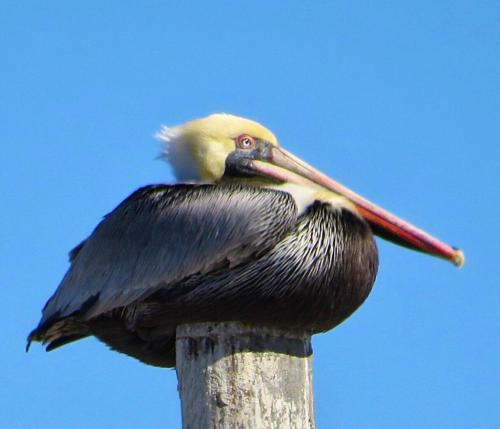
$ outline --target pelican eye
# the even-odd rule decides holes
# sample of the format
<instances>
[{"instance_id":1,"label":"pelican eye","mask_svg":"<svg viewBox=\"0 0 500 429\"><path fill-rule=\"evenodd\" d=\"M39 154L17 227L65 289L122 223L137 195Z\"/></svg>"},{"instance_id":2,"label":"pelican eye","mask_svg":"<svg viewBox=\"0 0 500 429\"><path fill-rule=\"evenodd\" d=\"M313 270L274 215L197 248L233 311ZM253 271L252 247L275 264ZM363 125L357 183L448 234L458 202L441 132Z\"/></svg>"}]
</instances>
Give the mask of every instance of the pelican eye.
<instances>
[{"instance_id":1,"label":"pelican eye","mask_svg":"<svg viewBox=\"0 0 500 429\"><path fill-rule=\"evenodd\" d=\"M256 145L255 139L249 135L243 134L239 136L238 135L235 140L237 148L242 149L253 149Z\"/></svg>"}]
</instances>

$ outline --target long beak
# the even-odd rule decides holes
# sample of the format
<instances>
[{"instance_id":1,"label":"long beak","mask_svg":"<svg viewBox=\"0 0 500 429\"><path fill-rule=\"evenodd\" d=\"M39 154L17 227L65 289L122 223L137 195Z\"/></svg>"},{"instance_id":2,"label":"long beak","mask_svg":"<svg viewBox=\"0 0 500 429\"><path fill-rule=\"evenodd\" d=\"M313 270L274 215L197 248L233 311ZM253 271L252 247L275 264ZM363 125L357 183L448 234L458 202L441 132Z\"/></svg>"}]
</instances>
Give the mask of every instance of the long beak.
<instances>
[{"instance_id":1,"label":"long beak","mask_svg":"<svg viewBox=\"0 0 500 429\"><path fill-rule=\"evenodd\" d=\"M289 182L303 183L307 180L346 198L354 205L358 212L371 226L374 232L382 237L407 247L449 260L459 267L463 266L465 258L462 251L439 240L369 201L340 184L293 155L281 148L273 147L267 162L257 161L252 161L252 167L262 175L268 176L280 181Z\"/></svg>"}]
</instances>

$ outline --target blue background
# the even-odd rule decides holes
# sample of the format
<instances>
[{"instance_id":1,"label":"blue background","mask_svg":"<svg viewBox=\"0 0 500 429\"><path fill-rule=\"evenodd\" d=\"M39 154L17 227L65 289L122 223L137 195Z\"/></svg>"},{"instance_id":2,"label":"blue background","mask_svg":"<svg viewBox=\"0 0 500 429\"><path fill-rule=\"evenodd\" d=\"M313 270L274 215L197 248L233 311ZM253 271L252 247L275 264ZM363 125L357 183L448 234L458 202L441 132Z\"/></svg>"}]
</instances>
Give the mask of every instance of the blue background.
<instances>
[{"instance_id":1,"label":"blue background","mask_svg":"<svg viewBox=\"0 0 500 429\"><path fill-rule=\"evenodd\" d=\"M37 344L25 355L25 336L38 322L40 310L68 267L66 252L86 236L103 216L140 185L173 181L169 166L155 159L161 145L151 137L162 124L173 125L214 112L230 112L259 120L277 134L283 146L350 187L466 252L467 262L462 271L443 261L379 241L381 265L375 289L363 307L339 328L314 338L315 407L318 428L500 428L499 261L500 12L499 1L338 1L266 2L248 1L186 2L135 1L37 2L3 0L0 6L0 154L1 235L0 426L7 428L92 428L181 427L175 372L148 367L111 351L91 338L46 354Z\"/></svg>"}]
</instances>

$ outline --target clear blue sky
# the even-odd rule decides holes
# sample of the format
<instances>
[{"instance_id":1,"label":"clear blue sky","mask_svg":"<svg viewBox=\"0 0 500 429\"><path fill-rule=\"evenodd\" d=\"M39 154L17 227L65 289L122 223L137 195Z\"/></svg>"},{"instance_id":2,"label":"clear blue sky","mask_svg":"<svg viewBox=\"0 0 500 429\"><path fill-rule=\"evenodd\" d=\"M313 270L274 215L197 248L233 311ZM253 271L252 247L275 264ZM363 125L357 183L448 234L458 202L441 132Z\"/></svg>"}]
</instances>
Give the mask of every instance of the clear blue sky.
<instances>
[{"instance_id":1,"label":"clear blue sky","mask_svg":"<svg viewBox=\"0 0 500 429\"><path fill-rule=\"evenodd\" d=\"M259 120L277 133L283 146L378 203L466 251L467 263L461 271L448 263L379 241L381 264L375 290L361 309L337 329L314 338L315 405L318 428L498 428L500 423L499 264L500 58L500 3L496 1L387 1L203 2L127 1L45 2L4 0L0 8L0 196L0 283L1 323L0 338L0 426L7 428L161 428L181 426L175 371L151 368L110 351L91 338L47 354L37 344L25 355L25 337L38 321L41 309L67 269L67 251L84 238L104 215L140 185L173 181L169 166L155 159L160 145L151 137L162 124L175 124L213 112L227 111Z\"/></svg>"}]
</instances>

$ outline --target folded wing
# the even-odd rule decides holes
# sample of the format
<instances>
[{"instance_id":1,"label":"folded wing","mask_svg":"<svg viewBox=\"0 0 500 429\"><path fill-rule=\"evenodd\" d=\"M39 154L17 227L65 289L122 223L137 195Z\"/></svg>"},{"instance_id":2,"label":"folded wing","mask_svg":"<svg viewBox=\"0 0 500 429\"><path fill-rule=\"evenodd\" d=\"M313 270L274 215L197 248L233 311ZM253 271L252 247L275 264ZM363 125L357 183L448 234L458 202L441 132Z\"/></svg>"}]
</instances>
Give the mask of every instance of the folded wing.
<instances>
[{"instance_id":1,"label":"folded wing","mask_svg":"<svg viewBox=\"0 0 500 429\"><path fill-rule=\"evenodd\" d=\"M135 192L103 219L90 236L70 253L71 266L55 293L44 307L42 320L32 335L35 340L37 332L64 318L77 315L81 320L86 320L125 306L147 297L162 287L178 283L192 275L208 273L220 268L237 266L268 251L294 226L297 220L297 209L290 194L277 191L240 186L184 185L161 185L144 187Z\"/></svg>"}]
</instances>

